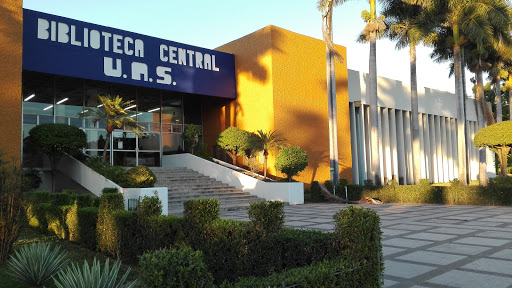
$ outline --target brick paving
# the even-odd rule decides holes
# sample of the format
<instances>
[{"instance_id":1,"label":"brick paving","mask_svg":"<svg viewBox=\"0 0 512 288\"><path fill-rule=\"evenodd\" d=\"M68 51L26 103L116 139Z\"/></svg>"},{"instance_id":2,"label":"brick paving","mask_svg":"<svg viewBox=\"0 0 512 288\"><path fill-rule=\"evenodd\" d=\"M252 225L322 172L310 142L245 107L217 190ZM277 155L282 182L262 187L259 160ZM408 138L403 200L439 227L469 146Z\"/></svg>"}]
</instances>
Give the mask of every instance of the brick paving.
<instances>
[{"instance_id":1,"label":"brick paving","mask_svg":"<svg viewBox=\"0 0 512 288\"><path fill-rule=\"evenodd\" d=\"M376 210L381 218L381 228L383 232L383 251L385 260L384 287L412 287L416 288L427 287L494 287L512 287L512 207L469 206L421 205L393 204L374 205L363 204L363 206ZM326 204L322 203L291 206L285 207L285 225L289 227L330 231L334 229L333 216L337 211L347 206L342 204ZM221 213L221 218L248 221L247 211L227 211Z\"/></svg>"}]
</instances>

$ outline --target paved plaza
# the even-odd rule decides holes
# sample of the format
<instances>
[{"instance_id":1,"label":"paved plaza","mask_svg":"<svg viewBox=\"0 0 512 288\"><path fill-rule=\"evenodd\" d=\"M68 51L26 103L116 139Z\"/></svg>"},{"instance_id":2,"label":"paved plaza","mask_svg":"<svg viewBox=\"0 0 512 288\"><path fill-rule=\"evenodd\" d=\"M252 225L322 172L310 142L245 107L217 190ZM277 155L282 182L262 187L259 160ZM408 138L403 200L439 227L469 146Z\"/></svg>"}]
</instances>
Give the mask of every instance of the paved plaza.
<instances>
[{"instance_id":1,"label":"paved plaza","mask_svg":"<svg viewBox=\"0 0 512 288\"><path fill-rule=\"evenodd\" d=\"M376 210L381 218L383 252L385 257L384 287L491 287L495 288L512 287L512 207L462 206L388 204L379 205L358 204ZM290 227L333 231L334 227L332 216L339 210L348 206L341 204L309 204L285 207L285 225ZM248 221L247 211L229 211L221 213L221 218Z\"/></svg>"}]
</instances>

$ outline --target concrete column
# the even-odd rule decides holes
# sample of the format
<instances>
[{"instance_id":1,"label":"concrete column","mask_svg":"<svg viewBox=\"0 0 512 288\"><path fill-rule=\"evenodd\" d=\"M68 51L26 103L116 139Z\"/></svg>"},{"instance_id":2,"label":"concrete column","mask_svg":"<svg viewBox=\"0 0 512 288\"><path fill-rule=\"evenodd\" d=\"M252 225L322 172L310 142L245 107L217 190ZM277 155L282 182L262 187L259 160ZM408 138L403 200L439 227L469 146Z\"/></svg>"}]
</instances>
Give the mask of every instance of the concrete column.
<instances>
[{"instance_id":1,"label":"concrete column","mask_svg":"<svg viewBox=\"0 0 512 288\"><path fill-rule=\"evenodd\" d=\"M447 140L447 148L448 168L448 179L449 181L453 180L454 176L453 161L454 161L453 152L453 145L452 138L453 134L452 119L448 117L446 119Z\"/></svg>"},{"instance_id":2,"label":"concrete column","mask_svg":"<svg viewBox=\"0 0 512 288\"><path fill-rule=\"evenodd\" d=\"M432 184L433 182L433 175L431 167L432 165L431 161L430 142L430 129L429 118L428 114L424 114L426 115L423 115L423 120L424 128L423 126L424 136L424 142L425 148L424 152L425 154L425 158L426 166L425 164L426 174L426 179L427 177Z\"/></svg>"},{"instance_id":3,"label":"concrete column","mask_svg":"<svg viewBox=\"0 0 512 288\"><path fill-rule=\"evenodd\" d=\"M356 183L359 184L359 155L360 155L358 146L357 127L354 103L349 103L350 125L351 142L352 160L352 183Z\"/></svg>"},{"instance_id":4,"label":"concrete column","mask_svg":"<svg viewBox=\"0 0 512 288\"><path fill-rule=\"evenodd\" d=\"M424 136L424 114L420 113L418 118L419 120L419 127L420 131L419 135L420 141L420 150L421 156L420 154L421 166L421 170L420 177L421 179L425 179L427 178L426 167L425 151Z\"/></svg>"},{"instance_id":5,"label":"concrete column","mask_svg":"<svg viewBox=\"0 0 512 288\"><path fill-rule=\"evenodd\" d=\"M436 144L437 146L435 131L435 122L434 115L428 115L429 119L430 149L431 153L430 157L431 167L431 171L433 179L433 183L438 183L438 176L437 157L437 153Z\"/></svg>"},{"instance_id":6,"label":"concrete column","mask_svg":"<svg viewBox=\"0 0 512 288\"><path fill-rule=\"evenodd\" d=\"M398 183L399 179L398 166L397 143L397 130L396 115L397 111L394 109L390 109L389 112L389 116L390 121L389 125L390 137L390 144L392 160L391 162L392 168L392 178L395 178Z\"/></svg>"},{"instance_id":7,"label":"concrete column","mask_svg":"<svg viewBox=\"0 0 512 288\"><path fill-rule=\"evenodd\" d=\"M370 166L371 168L371 154L370 139L369 118L369 106L364 106L364 110L363 108L364 114L362 116L364 120L364 125L362 128L364 132L365 145L366 163L365 167L366 169L366 179L371 179L372 176Z\"/></svg>"},{"instance_id":8,"label":"concrete column","mask_svg":"<svg viewBox=\"0 0 512 288\"><path fill-rule=\"evenodd\" d=\"M382 108L382 128L381 132L382 144L383 142L382 148L384 152L383 156L384 168L384 183L386 183L392 179L392 160L390 142L390 133L389 112L389 108Z\"/></svg>"},{"instance_id":9,"label":"concrete column","mask_svg":"<svg viewBox=\"0 0 512 288\"><path fill-rule=\"evenodd\" d=\"M407 149L405 148L404 127L404 111L398 109L397 113L396 118L397 143L396 144L398 169L398 177L403 179L403 184L410 184L407 173L407 169L408 167L405 160L407 153Z\"/></svg>"},{"instance_id":10,"label":"concrete column","mask_svg":"<svg viewBox=\"0 0 512 288\"><path fill-rule=\"evenodd\" d=\"M379 150L380 160L379 158L380 163L380 167L381 183L383 184L385 183L385 179L384 172L385 174L384 162L385 164L384 158L385 158L383 145L385 143L383 139L384 138L383 131L384 131L383 126L382 120L383 116L383 110L386 110L379 107L378 108L378 128L380 137L379 142Z\"/></svg>"},{"instance_id":11,"label":"concrete column","mask_svg":"<svg viewBox=\"0 0 512 288\"><path fill-rule=\"evenodd\" d=\"M438 116L434 116L435 120L436 144L436 153L437 171L438 183L440 183L444 182L444 178L443 165L442 134L441 127L442 117Z\"/></svg>"}]
</instances>

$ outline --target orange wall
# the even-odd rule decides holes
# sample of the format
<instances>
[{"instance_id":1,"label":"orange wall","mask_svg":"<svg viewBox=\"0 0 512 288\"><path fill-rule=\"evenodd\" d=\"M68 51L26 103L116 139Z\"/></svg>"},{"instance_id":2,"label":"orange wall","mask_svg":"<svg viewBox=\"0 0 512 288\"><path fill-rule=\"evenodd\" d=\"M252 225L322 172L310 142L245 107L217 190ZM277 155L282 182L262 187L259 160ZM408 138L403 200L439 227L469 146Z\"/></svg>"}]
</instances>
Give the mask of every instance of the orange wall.
<instances>
[{"instance_id":1,"label":"orange wall","mask_svg":"<svg viewBox=\"0 0 512 288\"><path fill-rule=\"evenodd\" d=\"M19 160L21 156L21 106L22 102L21 98L22 70L22 51L23 13L21 0L2 0L0 3L0 94L2 105L2 113L0 113L0 123L2 123L2 141L0 141L0 152L7 157L14 157Z\"/></svg>"},{"instance_id":2,"label":"orange wall","mask_svg":"<svg viewBox=\"0 0 512 288\"><path fill-rule=\"evenodd\" d=\"M307 169L294 179L308 183L315 180L322 182L330 178L326 75L326 57L325 42L273 26L268 26L260 30L218 48L218 50L235 54L238 99L230 104L235 107L235 119L230 124L252 132L258 130L275 130L285 138L290 145L299 146L308 152L309 165ZM337 63L336 68L338 123L338 144L340 168L341 178L351 179L350 120L349 122L347 71L346 64ZM270 173L275 174L275 155L271 155L268 166ZM338 51L346 58L345 47L337 46ZM217 110L217 117L223 117L221 111Z\"/></svg>"}]
</instances>

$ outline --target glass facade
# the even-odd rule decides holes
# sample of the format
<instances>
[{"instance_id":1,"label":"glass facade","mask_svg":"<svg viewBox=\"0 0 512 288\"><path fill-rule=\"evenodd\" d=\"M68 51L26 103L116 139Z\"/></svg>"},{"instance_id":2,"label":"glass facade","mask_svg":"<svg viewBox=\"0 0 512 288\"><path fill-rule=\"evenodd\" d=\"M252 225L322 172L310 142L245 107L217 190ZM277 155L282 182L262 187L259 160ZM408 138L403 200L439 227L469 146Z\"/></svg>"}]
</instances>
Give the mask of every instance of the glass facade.
<instances>
[{"instance_id":1,"label":"glass facade","mask_svg":"<svg viewBox=\"0 0 512 288\"><path fill-rule=\"evenodd\" d=\"M28 137L30 130L38 124L49 123L63 123L76 126L84 130L87 136L87 142L86 153L91 156L102 155L107 140L109 145L107 156L112 165L129 166L143 165L150 166L160 166L162 155L177 153L183 151L183 142L181 136L184 125L191 124L202 126L202 101L198 101L199 97L183 93L97 81L27 71L23 71L23 166L28 167L42 167L42 159L40 153L31 145ZM131 116L145 129L141 137L137 137L133 132L117 128L109 139L106 139L106 123L88 118L80 118L79 115L85 111L93 109L101 109L101 104L97 95L119 95L125 101L132 100L133 104L128 109L133 112Z\"/></svg>"}]
</instances>

